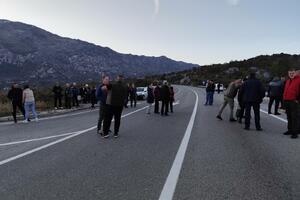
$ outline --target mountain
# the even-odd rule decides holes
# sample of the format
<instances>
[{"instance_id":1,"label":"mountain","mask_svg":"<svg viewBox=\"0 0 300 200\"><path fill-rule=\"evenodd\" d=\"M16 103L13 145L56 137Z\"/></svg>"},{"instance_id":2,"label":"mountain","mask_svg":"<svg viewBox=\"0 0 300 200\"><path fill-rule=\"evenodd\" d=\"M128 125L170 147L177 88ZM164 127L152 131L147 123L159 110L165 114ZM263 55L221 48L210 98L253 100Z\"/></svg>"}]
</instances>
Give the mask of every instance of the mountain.
<instances>
[{"instance_id":1,"label":"mountain","mask_svg":"<svg viewBox=\"0 0 300 200\"><path fill-rule=\"evenodd\" d=\"M18 22L13 22L6 20L0 20L0 80L2 84L14 81L47 84L57 81L62 81L66 82L71 81L85 81L98 80L102 72L106 73L112 76L119 74L123 74L128 77L144 77L145 75L162 74L190 69L199 65L175 61L164 56L156 57L139 56L128 54L121 54L109 48L103 47L79 40L61 37L34 26Z\"/></svg>"},{"instance_id":2,"label":"mountain","mask_svg":"<svg viewBox=\"0 0 300 200\"><path fill-rule=\"evenodd\" d=\"M282 53L281 54L265 55L258 56L250 59L239 61L232 61L228 63L222 64L216 64L198 67L189 70L185 70L180 72L175 72L167 74L160 78L166 79L174 83L182 84L186 84L199 85L204 81L209 79L214 81L223 83L226 85L233 80L240 78L244 78L250 74L250 72L255 72L259 78L265 82L270 81L273 77L277 76L278 77L287 76L287 72L290 67L292 67L300 69L300 55L293 55ZM156 76L146 77L152 79L159 78Z\"/></svg>"}]
</instances>

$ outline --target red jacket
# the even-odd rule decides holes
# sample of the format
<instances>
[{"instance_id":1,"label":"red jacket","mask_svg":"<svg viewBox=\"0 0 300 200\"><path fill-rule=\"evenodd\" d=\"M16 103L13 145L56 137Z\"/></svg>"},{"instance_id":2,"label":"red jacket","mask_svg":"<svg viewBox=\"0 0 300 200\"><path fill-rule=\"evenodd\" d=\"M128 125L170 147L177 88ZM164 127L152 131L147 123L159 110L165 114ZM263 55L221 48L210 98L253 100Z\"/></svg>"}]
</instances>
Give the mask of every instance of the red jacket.
<instances>
[{"instance_id":1,"label":"red jacket","mask_svg":"<svg viewBox=\"0 0 300 200\"><path fill-rule=\"evenodd\" d=\"M286 82L284 93L284 97L283 95L284 100L288 101L292 101L299 100L300 96L300 76L298 75L297 77L296 75L294 79L290 79L286 81Z\"/></svg>"}]
</instances>

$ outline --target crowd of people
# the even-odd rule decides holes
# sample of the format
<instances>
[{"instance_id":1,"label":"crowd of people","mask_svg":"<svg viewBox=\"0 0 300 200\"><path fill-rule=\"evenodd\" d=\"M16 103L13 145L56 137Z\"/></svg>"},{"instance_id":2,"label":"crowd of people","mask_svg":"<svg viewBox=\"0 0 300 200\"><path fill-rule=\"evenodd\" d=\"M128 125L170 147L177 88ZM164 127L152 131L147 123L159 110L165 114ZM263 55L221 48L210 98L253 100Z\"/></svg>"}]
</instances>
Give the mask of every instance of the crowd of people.
<instances>
[{"instance_id":1,"label":"crowd of people","mask_svg":"<svg viewBox=\"0 0 300 200\"><path fill-rule=\"evenodd\" d=\"M218 120L223 120L222 114L226 106L229 105L230 110L230 114L229 118L230 122L237 122L242 123L242 119L244 118L245 130L250 130L251 112L252 108L254 112L255 127L257 131L262 131L260 120L260 106L267 93L267 97L269 97L268 110L268 114L281 115L279 111L279 107L281 103L281 109L285 110L287 117L288 125L288 129L283 135L291 135L291 138L298 138L298 134L300 134L300 70L292 68L288 72L288 79L275 77L271 81L266 88L261 81L257 78L255 73L251 73L248 78L235 80L229 84L224 93L224 101L217 115ZM206 88L207 96L205 105L213 105L213 96L215 88L213 81L209 81ZM234 116L234 112L235 98L237 97L239 107L236 112L236 120ZM275 100L274 113L272 113L272 108Z\"/></svg>"},{"instance_id":2,"label":"crowd of people","mask_svg":"<svg viewBox=\"0 0 300 200\"><path fill-rule=\"evenodd\" d=\"M131 107L136 107L136 99L137 97L135 84L131 84L125 85L123 82L123 78L120 74L115 82L111 82L109 76L102 77L102 84L97 88L96 93L96 97L99 102L99 116L97 129L97 133L101 135L104 138L108 138L109 136L112 119L114 119L114 134L113 132L115 138L119 137L119 130L121 122L121 119L123 108L128 108L129 99ZM152 106L153 102L155 104L154 109L154 113L158 114L160 113L162 116L168 116L170 107L170 112L173 112L174 95L174 91L173 87L169 85L167 81L164 81L162 87L157 80L155 82L148 85L147 90L147 96L146 101L148 105L146 112L147 114L151 114ZM161 101L161 108L160 112L159 111L160 103Z\"/></svg>"}]
</instances>

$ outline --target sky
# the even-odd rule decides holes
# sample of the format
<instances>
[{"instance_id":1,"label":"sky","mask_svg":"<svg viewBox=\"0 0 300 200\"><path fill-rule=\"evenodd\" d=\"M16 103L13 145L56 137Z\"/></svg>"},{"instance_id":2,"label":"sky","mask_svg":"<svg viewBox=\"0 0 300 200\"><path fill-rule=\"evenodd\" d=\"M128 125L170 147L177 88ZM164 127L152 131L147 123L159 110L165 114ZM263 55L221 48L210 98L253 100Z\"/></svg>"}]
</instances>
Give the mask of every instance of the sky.
<instances>
[{"instance_id":1,"label":"sky","mask_svg":"<svg viewBox=\"0 0 300 200\"><path fill-rule=\"evenodd\" d=\"M109 47L118 52L152 56L165 56L175 59L202 65L228 62L234 60L242 60L256 56L283 52L293 54L300 54L300 28L299 24L300 16L300 0L295 0L0 0L0 19L18 21L34 25L61 36L84 40L99 45Z\"/></svg>"}]
</instances>

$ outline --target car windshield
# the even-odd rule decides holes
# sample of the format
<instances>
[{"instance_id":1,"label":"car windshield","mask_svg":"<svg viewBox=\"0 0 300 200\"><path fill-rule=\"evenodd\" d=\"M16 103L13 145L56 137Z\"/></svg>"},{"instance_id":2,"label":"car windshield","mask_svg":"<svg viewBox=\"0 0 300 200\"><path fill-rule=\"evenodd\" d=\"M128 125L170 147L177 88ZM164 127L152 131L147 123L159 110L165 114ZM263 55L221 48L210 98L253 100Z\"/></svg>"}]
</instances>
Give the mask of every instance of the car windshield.
<instances>
[{"instance_id":1,"label":"car windshield","mask_svg":"<svg viewBox=\"0 0 300 200\"><path fill-rule=\"evenodd\" d=\"M143 92L144 90L144 88L137 88L137 92Z\"/></svg>"}]
</instances>

